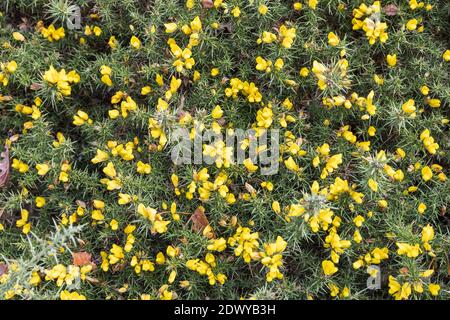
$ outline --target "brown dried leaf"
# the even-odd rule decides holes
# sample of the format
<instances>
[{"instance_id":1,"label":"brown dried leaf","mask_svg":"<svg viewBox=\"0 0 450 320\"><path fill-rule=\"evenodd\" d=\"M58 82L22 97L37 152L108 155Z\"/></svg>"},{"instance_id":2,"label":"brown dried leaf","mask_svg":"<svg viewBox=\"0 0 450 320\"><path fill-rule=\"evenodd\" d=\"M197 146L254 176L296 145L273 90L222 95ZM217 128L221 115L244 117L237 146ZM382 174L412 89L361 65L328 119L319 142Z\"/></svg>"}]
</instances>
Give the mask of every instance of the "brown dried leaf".
<instances>
[{"instance_id":1,"label":"brown dried leaf","mask_svg":"<svg viewBox=\"0 0 450 320\"><path fill-rule=\"evenodd\" d=\"M2 275L7 273L8 271L8 266L6 264L2 263L0 263L0 276L2 276Z\"/></svg>"},{"instance_id":2,"label":"brown dried leaf","mask_svg":"<svg viewBox=\"0 0 450 320\"><path fill-rule=\"evenodd\" d=\"M92 255L86 252L73 252L72 255L73 260L72 264L76 266L82 266L93 263L91 261Z\"/></svg>"},{"instance_id":3,"label":"brown dried leaf","mask_svg":"<svg viewBox=\"0 0 450 320\"><path fill-rule=\"evenodd\" d=\"M246 182L245 185L246 190L251 194L255 194L256 192L255 188L253 186Z\"/></svg>"},{"instance_id":4,"label":"brown dried leaf","mask_svg":"<svg viewBox=\"0 0 450 320\"><path fill-rule=\"evenodd\" d=\"M227 122L225 118L221 117L223 118L217 119L217 123L222 127L223 127L225 126Z\"/></svg>"},{"instance_id":5,"label":"brown dried leaf","mask_svg":"<svg viewBox=\"0 0 450 320\"><path fill-rule=\"evenodd\" d=\"M8 95L6 96L4 96L0 94L0 103L3 102L5 102L13 100L13 97Z\"/></svg>"},{"instance_id":6,"label":"brown dried leaf","mask_svg":"<svg viewBox=\"0 0 450 320\"><path fill-rule=\"evenodd\" d=\"M214 4L212 0L202 0L202 2L201 3L203 8L209 9L214 7Z\"/></svg>"},{"instance_id":7,"label":"brown dried leaf","mask_svg":"<svg viewBox=\"0 0 450 320\"><path fill-rule=\"evenodd\" d=\"M13 135L8 139L12 142L14 142L18 141L19 137L19 134L15 134Z\"/></svg>"},{"instance_id":8,"label":"brown dried leaf","mask_svg":"<svg viewBox=\"0 0 450 320\"><path fill-rule=\"evenodd\" d=\"M388 5L386 5L383 9L384 13L388 16L393 16L397 15L398 11L398 7L396 5L392 4Z\"/></svg>"},{"instance_id":9,"label":"brown dried leaf","mask_svg":"<svg viewBox=\"0 0 450 320\"><path fill-rule=\"evenodd\" d=\"M86 209L86 207L87 207L85 202L80 200L76 200L76 203L78 206L83 208Z\"/></svg>"},{"instance_id":10,"label":"brown dried leaf","mask_svg":"<svg viewBox=\"0 0 450 320\"><path fill-rule=\"evenodd\" d=\"M91 283L94 284L99 284L100 282L101 281L96 278L90 277L91 276L86 276L86 280Z\"/></svg>"},{"instance_id":11,"label":"brown dried leaf","mask_svg":"<svg viewBox=\"0 0 450 320\"><path fill-rule=\"evenodd\" d=\"M10 168L9 149L7 145L5 145L5 149L0 155L1 159L0 160L0 188L6 185L9 179Z\"/></svg>"},{"instance_id":12,"label":"brown dried leaf","mask_svg":"<svg viewBox=\"0 0 450 320\"><path fill-rule=\"evenodd\" d=\"M204 208L202 207L198 207L194 212L191 217L190 219L192 222L192 230L196 232L203 232L203 231L209 224L209 222L204 212Z\"/></svg>"},{"instance_id":13,"label":"brown dried leaf","mask_svg":"<svg viewBox=\"0 0 450 320\"><path fill-rule=\"evenodd\" d=\"M113 265L111 269L114 272L118 272L124 270L126 266L126 263L120 263Z\"/></svg>"},{"instance_id":14,"label":"brown dried leaf","mask_svg":"<svg viewBox=\"0 0 450 320\"><path fill-rule=\"evenodd\" d=\"M86 242L82 239L78 238L76 239L80 247L84 247L86 244Z\"/></svg>"},{"instance_id":15,"label":"brown dried leaf","mask_svg":"<svg viewBox=\"0 0 450 320\"><path fill-rule=\"evenodd\" d=\"M21 17L22 23L19 24L19 29L22 31L27 31L32 29L32 25L29 20L25 17Z\"/></svg>"},{"instance_id":16,"label":"brown dried leaf","mask_svg":"<svg viewBox=\"0 0 450 320\"><path fill-rule=\"evenodd\" d=\"M37 83L33 83L32 85L31 83L30 89L36 91L34 90L38 90L42 88L44 86L41 84Z\"/></svg>"}]
</instances>

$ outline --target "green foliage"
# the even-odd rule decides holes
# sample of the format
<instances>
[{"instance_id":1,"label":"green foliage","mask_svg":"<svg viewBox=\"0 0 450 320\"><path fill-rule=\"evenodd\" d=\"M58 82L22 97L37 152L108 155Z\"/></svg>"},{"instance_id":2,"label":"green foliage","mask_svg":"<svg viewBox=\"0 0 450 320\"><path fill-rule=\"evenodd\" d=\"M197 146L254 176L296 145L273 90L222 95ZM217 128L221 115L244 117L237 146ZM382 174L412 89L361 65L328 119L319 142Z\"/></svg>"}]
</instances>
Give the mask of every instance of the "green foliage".
<instances>
[{"instance_id":1,"label":"green foliage","mask_svg":"<svg viewBox=\"0 0 450 320\"><path fill-rule=\"evenodd\" d=\"M11 159L18 159L30 167L24 174L12 168L8 184L0 188L0 249L0 263L8 263L10 275L0 275L0 300L15 290L16 299L59 298L62 290L74 290L90 299L164 297L171 293L181 299L235 299L242 298L281 299L329 298L334 285L339 288L340 298L361 299L393 298L388 292L391 275L401 284L423 282L424 293L412 291L408 299L449 299L450 205L449 157L450 63L442 58L450 46L450 9L447 1L433 1L431 11L424 8L411 9L407 1L382 1L382 6L395 5L395 15L380 13L381 21L387 23L388 41L371 45L363 30L352 30L353 11L364 1L320 0L315 11L304 0L302 10L293 10L294 1L228 0L218 8L203 8L199 0L189 10L182 0L112 1L48 0L4 0L0 5L0 64L10 83L0 87L0 143L9 146ZM170 157L174 144L170 134L182 126L179 119L188 113L208 129L217 121L224 129L254 127L259 112L270 104L273 114L270 129L279 129L283 149L279 172L271 177L249 172L243 164L224 168L196 164L175 166ZM259 233L260 250L280 236L287 242L280 270L284 278L267 282L267 269L258 258L248 263L229 246L223 252L213 252L218 265L212 269L227 276L223 285L208 283L208 277L186 267L188 259L205 259L209 238L193 229L192 214L202 205L215 237L229 239L240 225ZM45 274L57 264L72 265L72 252L89 252L96 267L88 273L88 279L69 286L45 279ZM221 171L227 173L226 185L236 200L233 204L215 190L205 199L197 191L190 200L186 195L194 174L206 167L213 183ZM198 45L190 46L195 65L178 73L168 41L172 37L182 50L187 47L191 37L180 29L189 24L198 16L202 22ZM389 258L381 261L381 290L367 290L367 265L354 269L354 262L363 259L376 248L389 248ZM75 70L81 81L71 83L71 95L62 96L57 85L52 85L42 77L49 68ZM118 264L112 264L103 272L101 252L109 254L113 244L124 247L128 236L123 229L130 224L135 226L133 247ZM313 67L314 61L331 68L344 59L348 60L347 85L335 71L326 89L321 91ZM325 276L321 261L331 260L333 250L326 238L335 231L352 245L339 253L338 272ZM225 94L232 78L254 83L263 97L261 103L251 103L241 92L236 99ZM360 204L349 191L331 199L311 191L314 180L330 194L339 177L364 196ZM170 223L166 233L151 232L151 223L136 211L139 203L157 210ZM111 119L109 111L115 108L110 99L119 91L125 92L138 106L125 117ZM282 24L295 29L296 36L290 49L279 42L257 44L264 30L278 35ZM340 219L314 232L310 218L327 207ZM101 180L107 177L103 170L111 160L122 182L120 190L108 190ZM113 154L107 142L132 143L134 159L126 160ZM324 106L323 99L341 96L350 101L354 92L365 102L352 101L352 108ZM137 274L130 264L134 255L153 262L156 270ZM282 70L260 71L255 69L257 56L274 63L280 57L284 63ZM76 5L81 9L83 30L69 30L65 26ZM420 244L421 252L415 259L398 253L397 243ZM39 27L65 27L65 36L57 41L48 41ZM326 178L320 176L329 156L342 154L342 162ZM427 150L419 136L427 129L439 147L434 155ZM154 119L169 140L166 145L153 135L148 118ZM426 250L420 232L428 225L433 228L432 250ZM93 221L94 200L105 201L104 219ZM26 235L16 224L25 208L32 231ZM33 106L40 97L39 116L18 112L17 105ZM312 165L320 146L327 143L331 148L318 167ZM372 90L377 113L367 116L365 104ZM93 122L74 125L74 117L82 109ZM415 100L415 117L402 111L402 105L410 99ZM110 66L112 87L102 81L101 66ZM98 148L109 153L108 161L92 164ZM301 217L288 216L293 203L307 208ZM167 99L171 77L182 80L179 88ZM151 165L151 174L136 173L138 160ZM33 271L39 272L43 282L35 287L28 283ZM341 135L346 125L359 142L351 143ZM421 170L425 165L433 169L433 178L425 182ZM340 37L340 44L331 47L327 37L331 31ZM157 109L159 98L169 100L169 109L160 113ZM176 21L179 30L167 35L164 24ZM284 163L292 155L300 169L296 173ZM223 111L222 123L210 114L217 104ZM386 171L386 164L405 175L398 180ZM427 288L429 283L440 284L440 293L434 297ZM9 61L17 62L17 70L9 75L4 69ZM397 66L388 67L386 55L397 54ZM64 164L70 164L69 181L61 181ZM132 36L139 38L142 47L135 49L129 45ZM119 193L134 197L129 203L119 204ZM49 172L40 176L35 167L47 163ZM181 219L177 221L169 211L174 201ZM412 19L419 19L416 31L404 27ZM167 257L164 265L154 262L160 251ZM306 153L288 153L293 142ZM172 174L178 175L180 195L171 181ZM355 226L354 220L359 214L365 218L361 227ZM35 198L44 196L46 204L38 209ZM271 192L260 185L269 180L275 186ZM169 245L180 251L172 257L166 252ZM257 13L261 4L268 5L267 15ZM431 107L428 99L439 99L441 107ZM376 193L368 185L370 178L378 182ZM24 41L13 39L13 31L22 33ZM147 96L140 93L145 85L153 89ZM294 117L295 122L281 125L286 116ZM282 105L287 97L293 104L292 110ZM156 75L163 75L164 86L157 85ZM239 6L241 15L234 18L231 10ZM305 78L298 73L304 66L310 73ZM422 202L428 207L422 215L417 209ZM282 205L279 214L272 208L275 201ZM113 35L118 43L113 49L108 43ZM354 240L355 230L363 236L360 243ZM374 137L367 134L370 126L377 128ZM357 144L369 141L371 146L366 150ZM110 227L112 219L118 221L118 231ZM420 274L427 270L435 271L430 278ZM176 270L176 280L170 284L169 275ZM424 84L430 89L428 95L420 92ZM210 75L213 68L221 70L218 76ZM379 205L379 200L387 200L387 209ZM72 224L68 220L74 213L78 220ZM200 78L194 82L194 71L200 72ZM377 85L374 74L385 81ZM94 26L101 28L101 34L95 35ZM399 156L398 147L405 151L405 157ZM384 150L386 160L376 157ZM343 294L344 287L350 289L350 295Z\"/></svg>"}]
</instances>

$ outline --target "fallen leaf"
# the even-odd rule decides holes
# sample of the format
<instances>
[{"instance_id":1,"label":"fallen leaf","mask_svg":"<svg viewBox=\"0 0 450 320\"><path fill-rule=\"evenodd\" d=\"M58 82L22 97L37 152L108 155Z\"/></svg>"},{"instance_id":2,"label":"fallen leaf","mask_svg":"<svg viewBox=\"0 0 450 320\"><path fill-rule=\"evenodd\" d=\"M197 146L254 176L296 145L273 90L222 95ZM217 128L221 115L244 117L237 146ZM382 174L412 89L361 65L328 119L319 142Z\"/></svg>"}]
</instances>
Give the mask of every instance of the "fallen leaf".
<instances>
[{"instance_id":1,"label":"fallen leaf","mask_svg":"<svg viewBox=\"0 0 450 320\"><path fill-rule=\"evenodd\" d=\"M13 135L8 139L12 142L14 142L18 141L19 137L19 134L15 134Z\"/></svg>"},{"instance_id":2,"label":"fallen leaf","mask_svg":"<svg viewBox=\"0 0 450 320\"><path fill-rule=\"evenodd\" d=\"M396 15L398 11L398 7L393 4L392 4L385 6L383 9L386 15L389 16L394 16Z\"/></svg>"},{"instance_id":3,"label":"fallen leaf","mask_svg":"<svg viewBox=\"0 0 450 320\"><path fill-rule=\"evenodd\" d=\"M202 0L202 7L205 8L209 9L210 8L214 7L214 4L212 0Z\"/></svg>"},{"instance_id":4,"label":"fallen leaf","mask_svg":"<svg viewBox=\"0 0 450 320\"><path fill-rule=\"evenodd\" d=\"M86 243L83 239L77 238L77 241L80 247L84 247L86 244Z\"/></svg>"},{"instance_id":5,"label":"fallen leaf","mask_svg":"<svg viewBox=\"0 0 450 320\"><path fill-rule=\"evenodd\" d=\"M0 103L3 102L5 102L13 100L12 96L6 95L8 96L2 96L4 95L0 94Z\"/></svg>"},{"instance_id":6,"label":"fallen leaf","mask_svg":"<svg viewBox=\"0 0 450 320\"><path fill-rule=\"evenodd\" d=\"M91 283L94 284L99 284L100 282L101 281L96 278L91 277L87 276L86 275L86 280Z\"/></svg>"},{"instance_id":7,"label":"fallen leaf","mask_svg":"<svg viewBox=\"0 0 450 320\"><path fill-rule=\"evenodd\" d=\"M38 90L42 88L44 86L41 84L37 83L33 83L32 85L31 83L30 89L36 91L34 90Z\"/></svg>"},{"instance_id":8,"label":"fallen leaf","mask_svg":"<svg viewBox=\"0 0 450 320\"><path fill-rule=\"evenodd\" d=\"M0 155L1 159L0 160L0 188L6 185L9 179L10 168L9 149L7 145L5 145L5 149Z\"/></svg>"},{"instance_id":9,"label":"fallen leaf","mask_svg":"<svg viewBox=\"0 0 450 320\"><path fill-rule=\"evenodd\" d=\"M225 118L221 117L223 118L217 119L217 123L222 127L224 127L226 124L227 123Z\"/></svg>"},{"instance_id":10,"label":"fallen leaf","mask_svg":"<svg viewBox=\"0 0 450 320\"><path fill-rule=\"evenodd\" d=\"M404 267L400 269L400 273L403 274L408 274L409 273L409 269L406 267Z\"/></svg>"},{"instance_id":11,"label":"fallen leaf","mask_svg":"<svg viewBox=\"0 0 450 320\"><path fill-rule=\"evenodd\" d=\"M8 266L6 264L2 263L0 263L0 276L2 276L2 275L7 273L8 271Z\"/></svg>"},{"instance_id":12,"label":"fallen leaf","mask_svg":"<svg viewBox=\"0 0 450 320\"><path fill-rule=\"evenodd\" d=\"M75 252L73 253L72 254L73 262L72 264L76 266L82 266L93 263L91 261L92 255L86 252Z\"/></svg>"},{"instance_id":13,"label":"fallen leaf","mask_svg":"<svg viewBox=\"0 0 450 320\"><path fill-rule=\"evenodd\" d=\"M85 202L80 200L76 200L76 204L80 207L84 208L85 209L87 207Z\"/></svg>"},{"instance_id":14,"label":"fallen leaf","mask_svg":"<svg viewBox=\"0 0 450 320\"><path fill-rule=\"evenodd\" d=\"M126 263L121 263L117 264L114 264L111 269L114 272L118 272L124 270L126 266Z\"/></svg>"},{"instance_id":15,"label":"fallen leaf","mask_svg":"<svg viewBox=\"0 0 450 320\"><path fill-rule=\"evenodd\" d=\"M209 224L209 222L204 212L205 211L203 207L198 207L194 212L191 217L190 219L192 222L192 230L196 232L202 232Z\"/></svg>"},{"instance_id":16,"label":"fallen leaf","mask_svg":"<svg viewBox=\"0 0 450 320\"><path fill-rule=\"evenodd\" d=\"M22 31L27 31L32 29L32 25L28 19L26 17L22 17L22 19L21 17L22 23L19 24L19 29Z\"/></svg>"}]
</instances>

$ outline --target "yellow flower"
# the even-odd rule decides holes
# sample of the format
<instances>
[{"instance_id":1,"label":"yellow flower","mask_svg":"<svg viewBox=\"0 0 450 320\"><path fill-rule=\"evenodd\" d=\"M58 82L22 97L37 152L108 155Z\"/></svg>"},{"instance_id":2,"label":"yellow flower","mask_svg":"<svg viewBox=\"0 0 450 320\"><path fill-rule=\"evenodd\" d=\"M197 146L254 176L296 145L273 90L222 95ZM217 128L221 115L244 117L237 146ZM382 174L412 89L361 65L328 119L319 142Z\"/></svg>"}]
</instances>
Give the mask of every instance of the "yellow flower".
<instances>
[{"instance_id":1,"label":"yellow flower","mask_svg":"<svg viewBox=\"0 0 450 320\"><path fill-rule=\"evenodd\" d=\"M376 84L381 85L385 84L384 83L384 80L381 75L379 75L375 74L374 76L374 80Z\"/></svg>"},{"instance_id":2,"label":"yellow flower","mask_svg":"<svg viewBox=\"0 0 450 320\"><path fill-rule=\"evenodd\" d=\"M10 73L14 73L17 69L17 65L16 61L13 60L13 61L8 62L6 66L6 70Z\"/></svg>"},{"instance_id":3,"label":"yellow flower","mask_svg":"<svg viewBox=\"0 0 450 320\"><path fill-rule=\"evenodd\" d=\"M68 182L69 180L69 176L67 172L62 171L61 173L60 171L59 180L59 181L64 182Z\"/></svg>"},{"instance_id":4,"label":"yellow flower","mask_svg":"<svg viewBox=\"0 0 450 320\"><path fill-rule=\"evenodd\" d=\"M302 77L307 77L309 74L309 69L305 67L303 67L302 69L301 67L300 74Z\"/></svg>"},{"instance_id":5,"label":"yellow flower","mask_svg":"<svg viewBox=\"0 0 450 320\"><path fill-rule=\"evenodd\" d=\"M141 46L141 41L137 37L133 35L130 40L130 45L135 49L139 49Z\"/></svg>"},{"instance_id":6,"label":"yellow flower","mask_svg":"<svg viewBox=\"0 0 450 320\"><path fill-rule=\"evenodd\" d=\"M105 217L101 211L97 209L93 210L92 211L91 216L93 220L99 221L103 221L105 218Z\"/></svg>"},{"instance_id":7,"label":"yellow flower","mask_svg":"<svg viewBox=\"0 0 450 320\"><path fill-rule=\"evenodd\" d=\"M166 23L164 24L165 28L165 32L168 33L172 33L176 31L177 29L178 28L176 23L174 22L170 22L172 23Z\"/></svg>"},{"instance_id":8,"label":"yellow flower","mask_svg":"<svg viewBox=\"0 0 450 320\"><path fill-rule=\"evenodd\" d=\"M355 230L353 237L353 240L357 243L361 243L361 242L363 239L359 231L360 230Z\"/></svg>"},{"instance_id":9,"label":"yellow flower","mask_svg":"<svg viewBox=\"0 0 450 320\"><path fill-rule=\"evenodd\" d=\"M418 207L417 210L419 214L423 214L427 208L426 204L422 202L421 202Z\"/></svg>"},{"instance_id":10,"label":"yellow flower","mask_svg":"<svg viewBox=\"0 0 450 320\"><path fill-rule=\"evenodd\" d=\"M11 167L15 169L21 173L25 173L28 172L29 168L29 166L25 163L15 158L14 158L12 162Z\"/></svg>"},{"instance_id":11,"label":"yellow flower","mask_svg":"<svg viewBox=\"0 0 450 320\"><path fill-rule=\"evenodd\" d=\"M117 195L119 196L118 203L120 205L124 205L130 203L132 199L131 195L120 193Z\"/></svg>"},{"instance_id":12,"label":"yellow flower","mask_svg":"<svg viewBox=\"0 0 450 320\"><path fill-rule=\"evenodd\" d=\"M308 0L308 5L311 9L315 10L317 5L319 1L317 0Z\"/></svg>"},{"instance_id":13,"label":"yellow flower","mask_svg":"<svg viewBox=\"0 0 450 320\"><path fill-rule=\"evenodd\" d=\"M43 176L49 171L50 167L46 164L38 164L37 163L36 168L38 171L38 175Z\"/></svg>"},{"instance_id":14,"label":"yellow flower","mask_svg":"<svg viewBox=\"0 0 450 320\"><path fill-rule=\"evenodd\" d=\"M114 219L112 219L110 223L110 226L113 231L116 231L118 229L119 225L118 221Z\"/></svg>"},{"instance_id":15,"label":"yellow flower","mask_svg":"<svg viewBox=\"0 0 450 320\"><path fill-rule=\"evenodd\" d=\"M212 110L211 115L214 119L220 119L223 115L223 111L220 106L221 105L216 105L214 109Z\"/></svg>"},{"instance_id":16,"label":"yellow flower","mask_svg":"<svg viewBox=\"0 0 450 320\"><path fill-rule=\"evenodd\" d=\"M111 178L115 178L117 174L113 163L111 162L109 162L105 168L104 167L103 171L107 176Z\"/></svg>"},{"instance_id":17,"label":"yellow flower","mask_svg":"<svg viewBox=\"0 0 450 320\"><path fill-rule=\"evenodd\" d=\"M323 271L326 276L330 276L334 274L338 271L338 270L337 266L336 268L333 262L329 260L325 260L323 261L322 262L322 267Z\"/></svg>"},{"instance_id":18,"label":"yellow flower","mask_svg":"<svg viewBox=\"0 0 450 320\"><path fill-rule=\"evenodd\" d=\"M429 166L424 166L421 170L422 179L426 182L433 178L433 173Z\"/></svg>"},{"instance_id":19,"label":"yellow flower","mask_svg":"<svg viewBox=\"0 0 450 320\"><path fill-rule=\"evenodd\" d=\"M261 71L270 72L271 70L270 66L271 68L272 63L270 60L266 60L259 56L257 57L256 58L256 70Z\"/></svg>"},{"instance_id":20,"label":"yellow flower","mask_svg":"<svg viewBox=\"0 0 450 320\"><path fill-rule=\"evenodd\" d=\"M109 75L104 75L101 77L101 81L105 84L110 87L112 86L112 81Z\"/></svg>"},{"instance_id":21,"label":"yellow flower","mask_svg":"<svg viewBox=\"0 0 450 320\"><path fill-rule=\"evenodd\" d=\"M334 46L332 47L339 45L340 41L339 37L333 32L330 32L328 35L328 41L329 45Z\"/></svg>"},{"instance_id":22,"label":"yellow flower","mask_svg":"<svg viewBox=\"0 0 450 320\"><path fill-rule=\"evenodd\" d=\"M281 213L281 209L280 205L278 201L273 201L272 204L272 208L275 213L279 214Z\"/></svg>"},{"instance_id":23,"label":"yellow flower","mask_svg":"<svg viewBox=\"0 0 450 320\"><path fill-rule=\"evenodd\" d=\"M420 89L421 93L426 96L427 95L429 94L429 88L425 85L423 85Z\"/></svg>"},{"instance_id":24,"label":"yellow flower","mask_svg":"<svg viewBox=\"0 0 450 320\"><path fill-rule=\"evenodd\" d=\"M405 255L405 253L408 257L413 258L417 257L422 251L420 248L419 244L411 245L407 243L399 243L397 242L396 244L398 248L397 253L397 254L401 255Z\"/></svg>"},{"instance_id":25,"label":"yellow flower","mask_svg":"<svg viewBox=\"0 0 450 320\"><path fill-rule=\"evenodd\" d=\"M241 12L239 7L235 6L237 7L234 7L231 11L232 15L236 18L240 16Z\"/></svg>"},{"instance_id":26,"label":"yellow flower","mask_svg":"<svg viewBox=\"0 0 450 320\"><path fill-rule=\"evenodd\" d=\"M149 164L143 163L142 161L138 161L137 166L137 172L141 174L150 174L151 172L151 165Z\"/></svg>"},{"instance_id":27,"label":"yellow flower","mask_svg":"<svg viewBox=\"0 0 450 320\"><path fill-rule=\"evenodd\" d=\"M414 113L416 109L414 105L415 103L416 102L412 99L410 99L402 105L402 111L408 114Z\"/></svg>"},{"instance_id":28,"label":"yellow flower","mask_svg":"<svg viewBox=\"0 0 450 320\"><path fill-rule=\"evenodd\" d=\"M427 226L423 227L422 232L422 242L429 242L433 240L434 238L434 230L432 226L428 224Z\"/></svg>"},{"instance_id":29,"label":"yellow flower","mask_svg":"<svg viewBox=\"0 0 450 320\"><path fill-rule=\"evenodd\" d=\"M252 160L249 158L248 158L244 160L243 163L246 168L249 172L255 172L258 168L258 166L253 164Z\"/></svg>"},{"instance_id":30,"label":"yellow flower","mask_svg":"<svg viewBox=\"0 0 450 320\"><path fill-rule=\"evenodd\" d=\"M39 197L36 197L35 201L37 209L38 208L42 208L44 205L45 207L46 201L44 197L37 196Z\"/></svg>"},{"instance_id":31,"label":"yellow flower","mask_svg":"<svg viewBox=\"0 0 450 320\"><path fill-rule=\"evenodd\" d=\"M387 208L388 206L388 202L386 200L382 199L383 200L379 200L378 203L379 207L383 209Z\"/></svg>"},{"instance_id":32,"label":"yellow flower","mask_svg":"<svg viewBox=\"0 0 450 320\"><path fill-rule=\"evenodd\" d=\"M360 215L356 216L353 220L353 221L357 227L361 227L363 222L365 221L364 217L363 217Z\"/></svg>"},{"instance_id":33,"label":"yellow flower","mask_svg":"<svg viewBox=\"0 0 450 320\"><path fill-rule=\"evenodd\" d=\"M209 245L207 247L208 250L212 251L216 251L220 252L226 249L226 241L224 238L221 238L217 239L212 239L209 241Z\"/></svg>"},{"instance_id":34,"label":"yellow flower","mask_svg":"<svg viewBox=\"0 0 450 320\"><path fill-rule=\"evenodd\" d=\"M377 192L378 190L378 183L374 180L371 178L367 181L367 185L369 186L370 190L374 191L372 192Z\"/></svg>"},{"instance_id":35,"label":"yellow flower","mask_svg":"<svg viewBox=\"0 0 450 320\"><path fill-rule=\"evenodd\" d=\"M117 41L115 36L111 36L109 39L108 44L109 45L111 49L115 49L117 46Z\"/></svg>"},{"instance_id":36,"label":"yellow flower","mask_svg":"<svg viewBox=\"0 0 450 320\"><path fill-rule=\"evenodd\" d=\"M436 284L432 284L432 283L428 285L428 289L431 294L431 295L435 296L439 295L440 289L440 285Z\"/></svg>"},{"instance_id":37,"label":"yellow flower","mask_svg":"<svg viewBox=\"0 0 450 320\"><path fill-rule=\"evenodd\" d=\"M427 104L433 108L439 108L441 105L441 101L438 99L427 99Z\"/></svg>"},{"instance_id":38,"label":"yellow flower","mask_svg":"<svg viewBox=\"0 0 450 320\"><path fill-rule=\"evenodd\" d=\"M285 159L284 163L286 167L287 168L292 171L297 172L301 169L300 168L292 157L290 156L286 161Z\"/></svg>"},{"instance_id":39,"label":"yellow flower","mask_svg":"<svg viewBox=\"0 0 450 320\"><path fill-rule=\"evenodd\" d=\"M13 36L14 40L23 42L24 40L25 42L25 37L19 32L13 32Z\"/></svg>"},{"instance_id":40,"label":"yellow flower","mask_svg":"<svg viewBox=\"0 0 450 320\"><path fill-rule=\"evenodd\" d=\"M185 4L187 9L189 9L189 10L193 8L195 4L195 0L187 0Z\"/></svg>"},{"instance_id":41,"label":"yellow flower","mask_svg":"<svg viewBox=\"0 0 450 320\"><path fill-rule=\"evenodd\" d=\"M390 67L394 67L397 63L397 55L395 54L392 55L388 54L386 58L386 60L388 64Z\"/></svg>"},{"instance_id":42,"label":"yellow flower","mask_svg":"<svg viewBox=\"0 0 450 320\"><path fill-rule=\"evenodd\" d=\"M411 31L415 30L417 28L418 20L416 19L412 19L408 21L406 25L406 28Z\"/></svg>"},{"instance_id":43,"label":"yellow flower","mask_svg":"<svg viewBox=\"0 0 450 320\"><path fill-rule=\"evenodd\" d=\"M280 58L278 58L275 62L274 64L275 68L279 71L283 68L284 64L284 61Z\"/></svg>"},{"instance_id":44,"label":"yellow flower","mask_svg":"<svg viewBox=\"0 0 450 320\"><path fill-rule=\"evenodd\" d=\"M367 131L369 136L373 136L371 137L375 136L376 132L376 128L372 126L371 125L368 129L368 131Z\"/></svg>"},{"instance_id":45,"label":"yellow flower","mask_svg":"<svg viewBox=\"0 0 450 320\"><path fill-rule=\"evenodd\" d=\"M143 87L142 87L141 91L141 95L145 95L144 96L149 94L152 90L150 86L145 86Z\"/></svg>"},{"instance_id":46,"label":"yellow flower","mask_svg":"<svg viewBox=\"0 0 450 320\"><path fill-rule=\"evenodd\" d=\"M268 11L268 7L265 5L260 5L258 9L258 11L261 15L265 15Z\"/></svg>"},{"instance_id":47,"label":"yellow flower","mask_svg":"<svg viewBox=\"0 0 450 320\"><path fill-rule=\"evenodd\" d=\"M443 54L443 57L444 61L450 61L450 50L446 50Z\"/></svg>"},{"instance_id":48,"label":"yellow flower","mask_svg":"<svg viewBox=\"0 0 450 320\"><path fill-rule=\"evenodd\" d=\"M214 77L220 74L220 70L217 68L212 68L210 74L212 74L210 75Z\"/></svg>"},{"instance_id":49,"label":"yellow flower","mask_svg":"<svg viewBox=\"0 0 450 320\"><path fill-rule=\"evenodd\" d=\"M163 253L162 252L158 252L157 256L156 254L156 258L155 260L157 264L161 265L165 263L165 257Z\"/></svg>"},{"instance_id":50,"label":"yellow flower","mask_svg":"<svg viewBox=\"0 0 450 320\"><path fill-rule=\"evenodd\" d=\"M91 162L95 164L103 162L109 159L109 157L108 153L103 151L99 149L97 149L97 153L95 157L92 160L91 158Z\"/></svg>"},{"instance_id":51,"label":"yellow flower","mask_svg":"<svg viewBox=\"0 0 450 320\"><path fill-rule=\"evenodd\" d=\"M98 37L99 36L102 34L102 31L100 27L96 26L93 28L93 30L94 34Z\"/></svg>"},{"instance_id":52,"label":"yellow flower","mask_svg":"<svg viewBox=\"0 0 450 320\"><path fill-rule=\"evenodd\" d=\"M302 9L302 3L299 2L295 2L293 5L294 10L298 11Z\"/></svg>"},{"instance_id":53,"label":"yellow flower","mask_svg":"<svg viewBox=\"0 0 450 320\"><path fill-rule=\"evenodd\" d=\"M78 293L76 291L72 292L71 292L67 290L63 290L60 294L60 299L63 300L86 300L86 298L85 296Z\"/></svg>"}]
</instances>

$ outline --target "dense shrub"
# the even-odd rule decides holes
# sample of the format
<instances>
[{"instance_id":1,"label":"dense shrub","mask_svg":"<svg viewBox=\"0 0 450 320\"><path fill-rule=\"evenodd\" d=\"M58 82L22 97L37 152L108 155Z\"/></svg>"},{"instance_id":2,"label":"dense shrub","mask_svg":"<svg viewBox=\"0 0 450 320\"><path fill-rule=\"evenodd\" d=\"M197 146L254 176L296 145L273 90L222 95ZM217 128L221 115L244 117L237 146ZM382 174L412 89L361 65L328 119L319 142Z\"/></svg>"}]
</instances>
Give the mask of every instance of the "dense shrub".
<instances>
[{"instance_id":1,"label":"dense shrub","mask_svg":"<svg viewBox=\"0 0 450 320\"><path fill-rule=\"evenodd\" d=\"M299 2L280 0L139 0L46 0L4 0L0 5L0 113L1 144L3 152L0 165L0 289L1 299L149 299L230 299L247 298L286 299L449 299L449 257L449 130L450 12L447 1L423 1L303 0ZM273 175L262 174L262 164L249 157L242 164L230 162L228 157L250 143L248 139L231 151L219 143L203 145L203 154L216 158L214 163L176 164L170 158L177 144L174 133L185 127L192 138L202 130L212 129L218 132L253 128L256 136L279 129L279 170ZM82 28L68 27L79 9ZM379 280L379 288L367 287Z\"/></svg>"}]
</instances>

